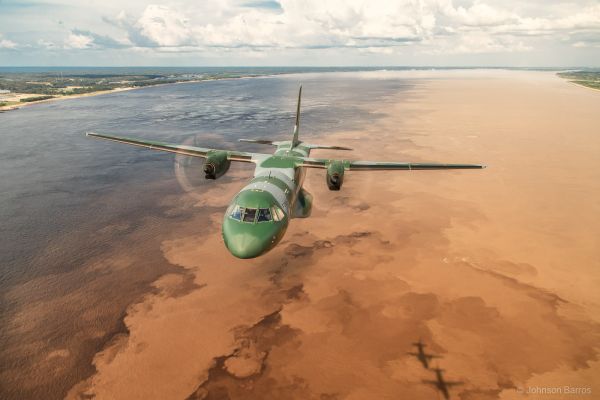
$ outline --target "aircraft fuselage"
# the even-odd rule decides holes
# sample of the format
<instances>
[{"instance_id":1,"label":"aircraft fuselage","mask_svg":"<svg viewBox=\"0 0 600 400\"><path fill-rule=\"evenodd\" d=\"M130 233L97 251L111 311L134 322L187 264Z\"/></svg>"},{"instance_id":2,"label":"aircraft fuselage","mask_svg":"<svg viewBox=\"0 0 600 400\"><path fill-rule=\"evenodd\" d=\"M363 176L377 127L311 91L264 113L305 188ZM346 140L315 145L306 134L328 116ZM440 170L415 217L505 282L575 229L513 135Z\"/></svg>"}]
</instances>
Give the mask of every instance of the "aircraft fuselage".
<instances>
[{"instance_id":1,"label":"aircraft fuselage","mask_svg":"<svg viewBox=\"0 0 600 400\"><path fill-rule=\"evenodd\" d=\"M300 144L291 149L291 142L282 142L272 156L267 156L256 161L256 167L253 179L237 193L231 202L224 216L222 228L222 235L226 246L233 255L239 258L253 258L262 255L277 245L284 235L291 218L306 217L310 215L312 202L311 197L302 187L306 172L303 167L297 166L296 157L308 157L311 149Z\"/></svg>"}]
</instances>

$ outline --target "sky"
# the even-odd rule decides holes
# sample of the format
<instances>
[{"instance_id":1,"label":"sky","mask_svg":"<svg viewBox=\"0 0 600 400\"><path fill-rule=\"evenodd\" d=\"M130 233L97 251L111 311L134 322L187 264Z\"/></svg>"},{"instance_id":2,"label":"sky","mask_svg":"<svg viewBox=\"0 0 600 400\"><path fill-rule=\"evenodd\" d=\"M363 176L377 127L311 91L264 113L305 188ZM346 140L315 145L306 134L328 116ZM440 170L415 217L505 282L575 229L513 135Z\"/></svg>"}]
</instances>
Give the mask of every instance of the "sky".
<instances>
[{"instance_id":1,"label":"sky","mask_svg":"<svg viewBox=\"0 0 600 400\"><path fill-rule=\"evenodd\" d=\"M182 0L159 2L132 0L0 0L0 66L345 66L429 66L600 67L600 0L541 1L483 0Z\"/></svg>"}]
</instances>

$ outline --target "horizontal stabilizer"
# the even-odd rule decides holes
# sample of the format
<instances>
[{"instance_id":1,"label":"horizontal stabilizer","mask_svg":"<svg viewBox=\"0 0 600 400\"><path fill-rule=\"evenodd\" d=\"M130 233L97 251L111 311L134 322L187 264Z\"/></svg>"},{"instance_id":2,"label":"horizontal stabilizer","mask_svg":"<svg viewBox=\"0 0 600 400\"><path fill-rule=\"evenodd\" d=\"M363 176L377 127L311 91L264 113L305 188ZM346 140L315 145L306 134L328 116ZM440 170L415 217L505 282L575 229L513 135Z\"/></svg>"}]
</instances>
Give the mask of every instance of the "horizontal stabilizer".
<instances>
[{"instance_id":1,"label":"horizontal stabilizer","mask_svg":"<svg viewBox=\"0 0 600 400\"><path fill-rule=\"evenodd\" d=\"M238 139L239 142L241 142L255 143L262 144L273 145L275 144L273 141L264 139Z\"/></svg>"}]
</instances>

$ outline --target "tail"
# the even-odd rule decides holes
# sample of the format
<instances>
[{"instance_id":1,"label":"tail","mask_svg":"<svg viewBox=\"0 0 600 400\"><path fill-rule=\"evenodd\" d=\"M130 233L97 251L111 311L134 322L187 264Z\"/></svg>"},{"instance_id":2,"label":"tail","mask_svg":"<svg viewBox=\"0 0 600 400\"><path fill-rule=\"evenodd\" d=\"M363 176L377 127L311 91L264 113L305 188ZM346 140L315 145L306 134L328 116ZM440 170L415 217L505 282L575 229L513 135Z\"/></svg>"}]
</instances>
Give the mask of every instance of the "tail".
<instances>
[{"instance_id":1,"label":"tail","mask_svg":"<svg viewBox=\"0 0 600 400\"><path fill-rule=\"evenodd\" d=\"M299 90L297 106L296 117L294 129L293 133L292 148L297 146L300 142L298 138L300 123L300 111L301 103L302 85L300 85Z\"/></svg>"},{"instance_id":2,"label":"tail","mask_svg":"<svg viewBox=\"0 0 600 400\"><path fill-rule=\"evenodd\" d=\"M352 148L341 146L335 146L314 144L304 143L299 140L300 116L301 99L302 91L302 86L300 85L299 89L297 106L295 123L293 133L293 138L291 142L285 141L282 142L278 141L274 141L267 139L237 139L241 142L246 142L270 145L279 146L285 144L287 148L288 143L291 143L291 150L298 146L302 143L302 146L308 149L318 149L341 150L352 150Z\"/></svg>"}]
</instances>

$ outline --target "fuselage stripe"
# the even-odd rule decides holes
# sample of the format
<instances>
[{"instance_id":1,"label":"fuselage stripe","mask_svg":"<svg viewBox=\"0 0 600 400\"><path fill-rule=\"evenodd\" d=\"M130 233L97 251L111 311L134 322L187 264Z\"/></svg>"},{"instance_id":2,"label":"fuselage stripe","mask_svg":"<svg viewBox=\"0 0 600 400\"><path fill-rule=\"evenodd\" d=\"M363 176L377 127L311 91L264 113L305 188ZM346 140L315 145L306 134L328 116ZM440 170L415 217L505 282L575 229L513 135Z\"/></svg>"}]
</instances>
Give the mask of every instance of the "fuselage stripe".
<instances>
[{"instance_id":1,"label":"fuselage stripe","mask_svg":"<svg viewBox=\"0 0 600 400\"><path fill-rule=\"evenodd\" d=\"M288 196L290 192L287 193L278 186L273 183L269 181L252 181L239 192L250 190L260 190L265 191L269 193L274 197L278 204L284 211L287 214L289 214L290 203L290 199ZM276 178L270 178L273 179L278 179Z\"/></svg>"}]
</instances>

